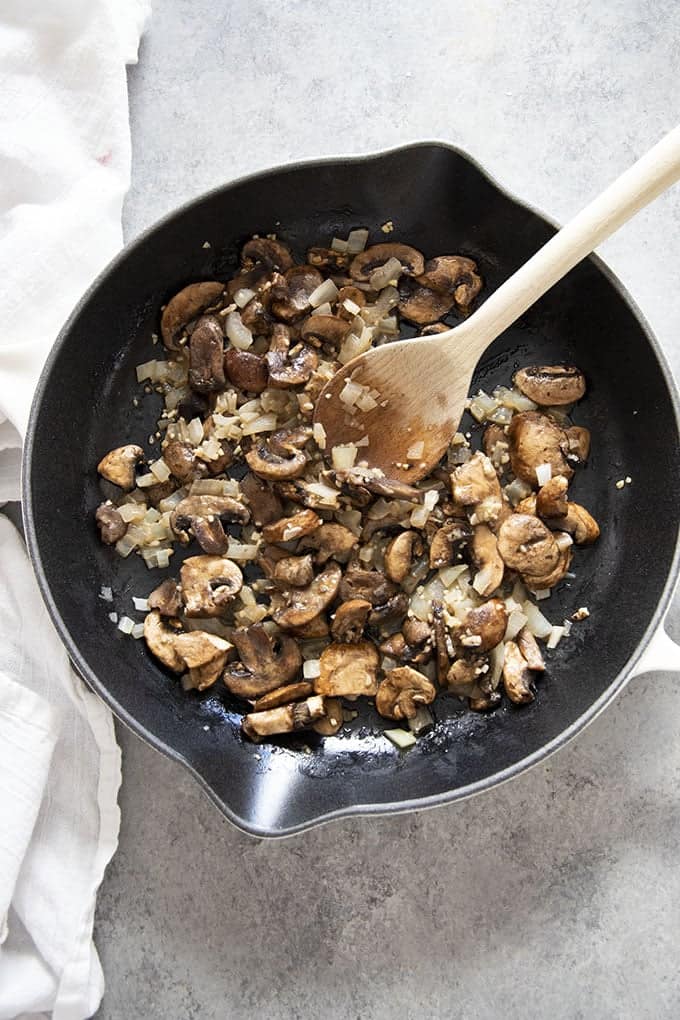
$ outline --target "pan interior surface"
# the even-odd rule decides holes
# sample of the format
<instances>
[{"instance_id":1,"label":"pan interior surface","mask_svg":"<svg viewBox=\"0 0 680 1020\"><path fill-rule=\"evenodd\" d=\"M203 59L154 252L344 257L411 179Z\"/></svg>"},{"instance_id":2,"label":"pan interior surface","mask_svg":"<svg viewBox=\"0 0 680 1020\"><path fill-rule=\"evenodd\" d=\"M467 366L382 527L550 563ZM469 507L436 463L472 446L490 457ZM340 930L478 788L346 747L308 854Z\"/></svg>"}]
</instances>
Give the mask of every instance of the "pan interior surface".
<instances>
[{"instance_id":1,"label":"pan interior surface","mask_svg":"<svg viewBox=\"0 0 680 1020\"><path fill-rule=\"evenodd\" d=\"M132 595L146 596L167 573L178 573L178 552L169 572L148 571L140 557L121 558L99 543L92 515L101 498L96 463L112 447L152 434L161 404L158 394L141 395L134 366L157 355L150 336L158 328L159 309L178 288L194 280L229 277L242 241L253 233L275 232L301 257L308 248L361 225L371 229L370 243L385 239L380 225L392 219L395 239L414 245L426 254L463 253L478 261L488 295L555 232L541 217L505 194L461 153L438 144L424 144L361 160L306 164L259 175L215 191L161 222L119 257L97 282L67 324L49 362L34 404L25 469L26 524L31 552L48 606L77 668L122 719L148 741L191 767L226 814L244 829L264 835L284 834L333 814L434 803L481 788L552 743L590 712L625 667L653 618L672 567L677 538L680 460L674 399L644 325L609 274L593 258L579 265L491 347L473 382L488 390L509 380L516 366L533 363L574 362L587 374L588 390L573 419L592 430L592 458L572 483L573 498L590 509L603 527L600 542L574 557L576 576L541 606L554 624L584 605L590 614L552 654L535 703L519 709L508 703L490 715L463 712L455 698L437 699L435 729L404 755L379 735L378 718L366 707L344 735L326 738L311 735L258 746L242 741L237 706L216 690L188 694L150 658L144 644L118 632L107 616L112 607L97 598L102 584L113 587L115 609L132 614ZM620 491L614 483L626 475L633 481Z\"/></svg>"}]
</instances>

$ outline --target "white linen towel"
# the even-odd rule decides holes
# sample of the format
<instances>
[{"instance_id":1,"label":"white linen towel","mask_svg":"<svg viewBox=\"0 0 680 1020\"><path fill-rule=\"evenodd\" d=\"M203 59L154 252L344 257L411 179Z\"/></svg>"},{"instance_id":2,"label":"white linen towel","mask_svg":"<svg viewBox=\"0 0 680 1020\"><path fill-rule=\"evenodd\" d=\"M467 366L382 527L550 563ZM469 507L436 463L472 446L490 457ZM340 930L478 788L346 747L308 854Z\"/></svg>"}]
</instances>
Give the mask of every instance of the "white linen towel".
<instances>
[{"instance_id":1,"label":"white linen towel","mask_svg":"<svg viewBox=\"0 0 680 1020\"><path fill-rule=\"evenodd\" d=\"M139 37L150 11L147 0L2 0L0 20L0 322L0 503L18 498L20 447L37 378L57 333L79 296L122 244L121 210L130 175L130 146L125 65L136 60ZM0 516L0 919L0 1020L50 1015L56 1020L83 1020L97 1010L103 991L103 978L92 936L96 892L117 842L120 759L110 713L74 674L44 608L18 533Z\"/></svg>"}]
</instances>

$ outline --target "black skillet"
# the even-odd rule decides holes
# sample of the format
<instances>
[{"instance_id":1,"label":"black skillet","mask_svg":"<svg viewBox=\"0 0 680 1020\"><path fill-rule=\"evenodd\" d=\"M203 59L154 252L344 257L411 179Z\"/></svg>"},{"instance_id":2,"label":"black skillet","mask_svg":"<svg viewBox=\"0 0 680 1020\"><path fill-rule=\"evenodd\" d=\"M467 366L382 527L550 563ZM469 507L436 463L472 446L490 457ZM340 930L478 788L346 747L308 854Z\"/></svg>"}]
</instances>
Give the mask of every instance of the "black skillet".
<instances>
[{"instance_id":1,"label":"black skillet","mask_svg":"<svg viewBox=\"0 0 680 1020\"><path fill-rule=\"evenodd\" d=\"M592 510L604 528L599 543L575 557L576 578L555 592L545 610L555 623L585 604L591 613L551 655L535 703L517 710L509 703L490 715L462 712L454 698L436 703L436 727L405 755L380 736L381 724L367 707L343 735L326 739L312 735L256 746L242 740L238 707L217 690L187 694L148 654L143 643L119 633L106 615L113 608L134 617L131 595L146 595L166 572L148 572L139 556L123 560L99 543L92 516L101 496L95 465L106 450L152 433L161 402L157 395L144 396L135 408L135 366L157 354L150 340L162 304L186 282L229 277L241 242L253 233L275 231L298 253L358 226L370 227L372 241L385 240L380 225L392 219L396 238L432 255L459 251L478 261L489 294L553 235L554 226L500 189L467 155L439 143L415 145L371 157L300 164L258 174L213 191L165 218L120 254L88 291L63 329L48 360L34 399L24 455L24 517L29 550L48 609L79 673L136 733L190 770L223 813L241 828L263 837L288 834L332 817L400 811L444 803L490 788L550 754L584 727L622 687L664 616L678 569L678 507L680 503L680 456L677 395L655 339L623 287L595 256L584 261L494 344L474 379L486 389L508 381L517 364L573 361L587 373L588 393L574 416L593 433L593 456L573 484L574 497ZM113 587L114 607L97 598L102 585ZM619 491L614 482L628 474L633 483Z\"/></svg>"}]
</instances>

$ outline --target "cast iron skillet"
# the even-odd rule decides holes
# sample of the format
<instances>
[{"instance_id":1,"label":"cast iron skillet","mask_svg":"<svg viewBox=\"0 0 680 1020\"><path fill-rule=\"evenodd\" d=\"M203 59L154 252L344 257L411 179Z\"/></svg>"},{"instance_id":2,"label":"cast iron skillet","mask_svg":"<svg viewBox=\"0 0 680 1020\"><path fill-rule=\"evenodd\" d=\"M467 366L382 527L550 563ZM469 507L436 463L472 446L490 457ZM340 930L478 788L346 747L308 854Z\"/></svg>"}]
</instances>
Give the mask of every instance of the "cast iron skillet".
<instances>
[{"instance_id":1,"label":"cast iron skillet","mask_svg":"<svg viewBox=\"0 0 680 1020\"><path fill-rule=\"evenodd\" d=\"M257 836L284 835L342 815L392 812L448 802L491 787L551 753L588 723L622 686L667 607L678 566L677 546L680 485L677 398L655 340L625 291L597 258L586 260L493 345L475 379L487 389L508 379L517 364L574 362L586 372L589 391L574 417L593 431L593 457L573 483L574 496L592 510L604 527L601 540L575 557L577 577L552 595L547 611L555 623L583 604L591 614L552 655L535 703L518 710L508 703L490 715L463 712L453 698L436 705L437 727L407 754L401 754L379 735L378 719L366 708L346 736L290 738L257 747L241 739L237 706L216 690L188 694L150 658L143 643L120 634L106 616L112 607L97 598L101 585L112 585L117 611L132 613L131 595L146 595L161 578L134 555L123 561L98 541L92 515L102 496L95 465L106 450L151 434L161 401L154 393L133 406L136 364L155 356L149 338L158 325L159 307L186 282L229 277L241 242L254 232L276 232L299 253L359 225L371 228L371 241L386 239L379 226L391 218L398 238L432 255L459 251L478 260L489 294L553 234L554 226L500 189L467 155L443 144L418 144L371 157L305 163L251 176L209 193L162 220L116 258L85 295L60 334L43 373L32 408L24 461L24 515L29 548L48 609L78 671L124 722L155 747L186 765L228 819ZM627 474L634 482L620 492L613 483Z\"/></svg>"}]
</instances>

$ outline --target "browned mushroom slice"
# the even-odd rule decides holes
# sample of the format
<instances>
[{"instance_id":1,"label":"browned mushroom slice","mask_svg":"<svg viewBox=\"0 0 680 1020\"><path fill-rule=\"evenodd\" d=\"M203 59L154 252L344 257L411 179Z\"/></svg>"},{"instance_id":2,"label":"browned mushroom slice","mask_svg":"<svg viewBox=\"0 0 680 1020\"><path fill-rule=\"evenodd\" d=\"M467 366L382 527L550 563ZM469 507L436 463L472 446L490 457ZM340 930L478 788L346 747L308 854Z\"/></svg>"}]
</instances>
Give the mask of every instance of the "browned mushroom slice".
<instances>
[{"instance_id":1,"label":"browned mushroom slice","mask_svg":"<svg viewBox=\"0 0 680 1020\"><path fill-rule=\"evenodd\" d=\"M369 696L375 695L377 690L377 673L379 658L377 650L373 644L367 641L362 641L357 643L332 643L325 648L320 657L320 675L314 681L315 689L318 694L340 697Z\"/></svg>"},{"instance_id":2,"label":"browned mushroom slice","mask_svg":"<svg viewBox=\"0 0 680 1020\"><path fill-rule=\"evenodd\" d=\"M478 525L474 527L471 545L471 558L478 571L473 580L473 587L481 596L486 598L499 588L503 580L505 565L499 551L496 537L487 525Z\"/></svg>"},{"instance_id":3,"label":"browned mushroom slice","mask_svg":"<svg viewBox=\"0 0 680 1020\"><path fill-rule=\"evenodd\" d=\"M576 463L583 464L588 458L590 450L591 439L589 430L584 427L573 425L565 429L568 440L570 459L576 458Z\"/></svg>"},{"instance_id":4,"label":"browned mushroom slice","mask_svg":"<svg viewBox=\"0 0 680 1020\"><path fill-rule=\"evenodd\" d=\"M344 722L342 703L339 698L325 697L325 716L314 723L313 728L316 732L324 736L331 736L338 732Z\"/></svg>"},{"instance_id":5,"label":"browned mushroom slice","mask_svg":"<svg viewBox=\"0 0 680 1020\"><path fill-rule=\"evenodd\" d=\"M189 344L190 363L188 380L191 388L200 393L206 394L223 389L225 384L223 343L224 339L220 320L211 315L204 315L198 321L191 333Z\"/></svg>"},{"instance_id":6,"label":"browned mushroom slice","mask_svg":"<svg viewBox=\"0 0 680 1020\"><path fill-rule=\"evenodd\" d=\"M513 377L514 384L522 393L539 406L560 406L574 403L582 398L585 393L585 379L582 372L574 366L530 366L518 370Z\"/></svg>"},{"instance_id":7,"label":"browned mushroom slice","mask_svg":"<svg viewBox=\"0 0 680 1020\"><path fill-rule=\"evenodd\" d=\"M285 480L299 477L304 471L307 461L307 456L303 450L290 449L287 455L275 454L266 443L259 443L248 451L245 456L246 461L252 472L262 478L273 481Z\"/></svg>"},{"instance_id":8,"label":"browned mushroom slice","mask_svg":"<svg viewBox=\"0 0 680 1020\"><path fill-rule=\"evenodd\" d=\"M175 620L175 626L162 618L159 612L154 610L148 613L144 620L144 636L148 649L161 663L174 672L179 673L184 669L184 661L175 648L175 639L178 634L179 623Z\"/></svg>"},{"instance_id":9,"label":"browned mushroom slice","mask_svg":"<svg viewBox=\"0 0 680 1020\"><path fill-rule=\"evenodd\" d=\"M412 555L417 554L418 546L422 551L422 541L415 531L408 530L400 533L386 547L384 555L384 567L386 576L391 580L399 584L405 579L411 568Z\"/></svg>"},{"instance_id":10,"label":"browned mushroom slice","mask_svg":"<svg viewBox=\"0 0 680 1020\"><path fill-rule=\"evenodd\" d=\"M351 325L349 321L332 315L311 315L303 323L301 329L301 339L314 346L323 346L327 349L332 350L338 349L349 332Z\"/></svg>"},{"instance_id":11,"label":"browned mushroom slice","mask_svg":"<svg viewBox=\"0 0 680 1020\"><path fill-rule=\"evenodd\" d=\"M564 476L558 475L553 477L540 488L536 496L536 514L542 518L563 518L568 512L568 481Z\"/></svg>"},{"instance_id":12,"label":"browned mushroom slice","mask_svg":"<svg viewBox=\"0 0 680 1020\"><path fill-rule=\"evenodd\" d=\"M424 270L424 259L422 253L410 246L399 243L381 243L369 247L355 256L350 266L350 274L353 279L363 282L368 282L375 271L383 266L391 259L395 259L401 263L402 271L405 275L418 277Z\"/></svg>"},{"instance_id":13,"label":"browned mushroom slice","mask_svg":"<svg viewBox=\"0 0 680 1020\"><path fill-rule=\"evenodd\" d=\"M472 259L459 255L445 255L436 257L427 261L424 268L424 272L418 279L418 283L427 288L452 296L457 306L462 309L467 309L482 288L482 280L478 273L478 266Z\"/></svg>"},{"instance_id":14,"label":"browned mushroom slice","mask_svg":"<svg viewBox=\"0 0 680 1020\"><path fill-rule=\"evenodd\" d=\"M188 544L192 533L205 553L213 555L220 555L225 552L228 546L228 538L224 530L223 524L246 524L250 517L249 512L244 505L232 497L201 495L187 497L179 502L171 514L170 523L172 530L183 544Z\"/></svg>"},{"instance_id":15,"label":"browned mushroom slice","mask_svg":"<svg viewBox=\"0 0 680 1020\"><path fill-rule=\"evenodd\" d=\"M509 441L505 431L501 426L491 423L486 426L483 436L483 448L485 453L489 458L497 470L502 469L505 465L509 463Z\"/></svg>"},{"instance_id":16,"label":"browned mushroom slice","mask_svg":"<svg viewBox=\"0 0 680 1020\"><path fill-rule=\"evenodd\" d=\"M277 454L284 455L295 449L303 449L309 440L312 434L312 430L307 426L298 426L300 427L283 429L277 431L272 434L269 440L269 446L272 451Z\"/></svg>"},{"instance_id":17,"label":"browned mushroom slice","mask_svg":"<svg viewBox=\"0 0 680 1020\"><path fill-rule=\"evenodd\" d=\"M341 604L336 611L331 627L331 632L335 640L342 643L354 643L362 638L364 630L371 608L371 604L367 599L355 598Z\"/></svg>"},{"instance_id":18,"label":"browned mushroom slice","mask_svg":"<svg viewBox=\"0 0 680 1020\"><path fill-rule=\"evenodd\" d=\"M438 683L443 684L448 673L451 661L455 653L452 641L445 623L442 603L436 599L432 604L432 616L433 622L432 626L434 637L434 648L436 657L437 677Z\"/></svg>"},{"instance_id":19,"label":"browned mushroom slice","mask_svg":"<svg viewBox=\"0 0 680 1020\"><path fill-rule=\"evenodd\" d=\"M144 494L148 505L157 509L159 502L169 497L175 490L175 483L171 480L151 486L144 489Z\"/></svg>"},{"instance_id":20,"label":"browned mushroom slice","mask_svg":"<svg viewBox=\"0 0 680 1020\"><path fill-rule=\"evenodd\" d=\"M544 574L540 575L531 574L524 572L521 575L523 581L531 591L539 591L552 588L563 580L570 567L573 551L572 547L564 545L559 547L559 557L555 566L549 571Z\"/></svg>"},{"instance_id":21,"label":"browned mushroom slice","mask_svg":"<svg viewBox=\"0 0 680 1020\"><path fill-rule=\"evenodd\" d=\"M307 622L299 626L288 626L286 629L292 634L302 640L319 640L327 637L330 633L330 628L325 613L323 611Z\"/></svg>"},{"instance_id":22,"label":"browned mushroom slice","mask_svg":"<svg viewBox=\"0 0 680 1020\"><path fill-rule=\"evenodd\" d=\"M428 325L436 322L450 311L454 302L453 296L448 294L431 290L423 286L416 285L408 288L406 295L400 299L398 307L401 316L408 321L417 325Z\"/></svg>"},{"instance_id":23,"label":"browned mushroom slice","mask_svg":"<svg viewBox=\"0 0 680 1020\"><path fill-rule=\"evenodd\" d=\"M227 641L214 634L199 631L178 634L174 640L177 652L190 672L184 688L203 690L215 683L221 674L226 662L227 657L233 646Z\"/></svg>"},{"instance_id":24,"label":"browned mushroom slice","mask_svg":"<svg viewBox=\"0 0 680 1020\"><path fill-rule=\"evenodd\" d=\"M265 292L256 294L240 312L241 322L255 337L262 336L268 336L272 328L273 321L269 313L270 293Z\"/></svg>"},{"instance_id":25,"label":"browned mushroom slice","mask_svg":"<svg viewBox=\"0 0 680 1020\"><path fill-rule=\"evenodd\" d=\"M339 252L332 249L321 247L313 247L308 250L307 257L308 264L317 268L330 270L334 273L339 272L344 272L348 267L353 257L351 254L344 252Z\"/></svg>"},{"instance_id":26,"label":"browned mushroom slice","mask_svg":"<svg viewBox=\"0 0 680 1020\"><path fill-rule=\"evenodd\" d=\"M552 476L562 475L569 480L573 475L573 471L566 458L569 451L568 437L562 428L554 421L540 412L526 411L514 415L508 429L508 436L510 443L510 460L513 473L534 488L538 488L536 469L540 464L550 464Z\"/></svg>"},{"instance_id":27,"label":"browned mushroom slice","mask_svg":"<svg viewBox=\"0 0 680 1020\"><path fill-rule=\"evenodd\" d=\"M243 698L254 699L287 684L297 676L301 668L302 658L296 640L286 635L273 636L259 623L246 628L237 628L233 633L232 639L238 653L240 661L228 664L224 672L224 682L231 693Z\"/></svg>"},{"instance_id":28,"label":"browned mushroom slice","mask_svg":"<svg viewBox=\"0 0 680 1020\"><path fill-rule=\"evenodd\" d=\"M254 237L246 242L241 252L241 259L243 267L250 270L254 264L262 263L268 267L284 273L293 266L293 260L289 248L280 241L265 237Z\"/></svg>"},{"instance_id":29,"label":"browned mushroom slice","mask_svg":"<svg viewBox=\"0 0 680 1020\"><path fill-rule=\"evenodd\" d=\"M308 623L326 609L334 599L337 594L341 578L341 569L337 564L332 563L314 579L310 585L305 588L291 589L286 593L286 602L283 607L274 611L273 618L278 625L285 629L289 627L298 628Z\"/></svg>"},{"instance_id":30,"label":"browned mushroom slice","mask_svg":"<svg viewBox=\"0 0 680 1020\"><path fill-rule=\"evenodd\" d=\"M529 668L534 671L545 672L545 663L541 652L535 637L525 626L517 635L516 642L521 653L526 661Z\"/></svg>"},{"instance_id":31,"label":"browned mushroom slice","mask_svg":"<svg viewBox=\"0 0 680 1020\"><path fill-rule=\"evenodd\" d=\"M207 281L188 285L172 297L164 309L161 321L161 332L164 345L168 350L175 351L179 349L179 341L184 331L191 322L196 319L211 306L216 305L220 300L224 291L224 284L214 281Z\"/></svg>"},{"instance_id":32,"label":"browned mushroom slice","mask_svg":"<svg viewBox=\"0 0 680 1020\"><path fill-rule=\"evenodd\" d=\"M391 635L381 643L380 648L384 655L401 662L416 664L426 663L432 657L433 643L433 636L431 628L427 623L409 618L403 622L402 631Z\"/></svg>"},{"instance_id":33,"label":"browned mushroom slice","mask_svg":"<svg viewBox=\"0 0 680 1020\"><path fill-rule=\"evenodd\" d=\"M325 523L303 538L299 545L299 550L316 549L315 562L322 566L331 558L341 563L347 562L352 550L358 543L358 538L350 529L340 524L330 522Z\"/></svg>"},{"instance_id":34,"label":"browned mushroom slice","mask_svg":"<svg viewBox=\"0 0 680 1020\"><path fill-rule=\"evenodd\" d=\"M398 590L397 586L386 578L381 572L374 570L365 570L350 565L342 578L339 591L339 598L344 602L354 598L361 598L370 602L373 607L385 604Z\"/></svg>"},{"instance_id":35,"label":"browned mushroom slice","mask_svg":"<svg viewBox=\"0 0 680 1020\"><path fill-rule=\"evenodd\" d=\"M323 281L321 274L313 266L305 265L296 265L286 271L284 283L272 286L272 298L270 308L272 314L285 323L293 323L301 318L310 311L309 297Z\"/></svg>"},{"instance_id":36,"label":"browned mushroom slice","mask_svg":"<svg viewBox=\"0 0 680 1020\"><path fill-rule=\"evenodd\" d=\"M533 492L531 494L520 501L515 508L515 513L521 514L536 515L537 513L537 493Z\"/></svg>"},{"instance_id":37,"label":"browned mushroom slice","mask_svg":"<svg viewBox=\"0 0 680 1020\"><path fill-rule=\"evenodd\" d=\"M489 458L479 450L467 462L459 466L451 475L452 496L455 502L472 510L469 516L472 524L488 523L493 527L502 518L504 511L503 497L498 476Z\"/></svg>"},{"instance_id":38,"label":"browned mushroom slice","mask_svg":"<svg viewBox=\"0 0 680 1020\"><path fill-rule=\"evenodd\" d=\"M440 334L449 331L452 327L449 326L442 322L436 322L425 325L422 330L422 334L423 336Z\"/></svg>"},{"instance_id":39,"label":"browned mushroom slice","mask_svg":"<svg viewBox=\"0 0 680 1020\"><path fill-rule=\"evenodd\" d=\"M532 685L533 678L532 673L517 644L513 641L507 641L504 647L503 682L505 691L510 700L517 704L525 704L534 700Z\"/></svg>"},{"instance_id":40,"label":"browned mushroom slice","mask_svg":"<svg viewBox=\"0 0 680 1020\"><path fill-rule=\"evenodd\" d=\"M203 474L206 466L196 458L193 447L188 443L177 440L172 440L163 447L163 458L175 478L182 484L190 481Z\"/></svg>"},{"instance_id":41,"label":"browned mushroom slice","mask_svg":"<svg viewBox=\"0 0 680 1020\"><path fill-rule=\"evenodd\" d=\"M259 394L268 386L268 369L266 360L263 356L234 348L228 348L224 354L224 367L229 380L232 385L247 392Z\"/></svg>"},{"instance_id":42,"label":"browned mushroom slice","mask_svg":"<svg viewBox=\"0 0 680 1020\"><path fill-rule=\"evenodd\" d=\"M560 559L560 549L554 537L545 524L536 517L525 514L513 513L501 526L498 536L498 550L504 562L507 566L524 574L539 576L546 575L556 567Z\"/></svg>"},{"instance_id":43,"label":"browned mushroom slice","mask_svg":"<svg viewBox=\"0 0 680 1020\"><path fill-rule=\"evenodd\" d=\"M307 382L318 365L318 356L312 348L304 344L297 344L291 348L290 343L291 339L289 327L277 323L273 328L269 350L265 356L269 375L269 385L273 388L283 389L301 385Z\"/></svg>"},{"instance_id":44,"label":"browned mushroom slice","mask_svg":"<svg viewBox=\"0 0 680 1020\"><path fill-rule=\"evenodd\" d=\"M487 693L483 693L476 697L469 697L469 706L472 711L480 712L495 709L501 703L501 695L499 691L495 690Z\"/></svg>"},{"instance_id":45,"label":"browned mushroom slice","mask_svg":"<svg viewBox=\"0 0 680 1020\"><path fill-rule=\"evenodd\" d=\"M186 617L221 617L227 605L231 602L241 589L243 580L240 568L230 560L221 556L193 556L184 560L180 571L182 600L184 601Z\"/></svg>"},{"instance_id":46,"label":"browned mushroom slice","mask_svg":"<svg viewBox=\"0 0 680 1020\"><path fill-rule=\"evenodd\" d=\"M352 468L352 470L329 472L329 474L337 485L341 487L343 491L352 494L352 490L364 489L368 494L372 493L383 497L413 502L421 502L423 495L422 491L405 483L385 477L378 473L379 469L370 469Z\"/></svg>"},{"instance_id":47,"label":"browned mushroom slice","mask_svg":"<svg viewBox=\"0 0 680 1020\"><path fill-rule=\"evenodd\" d=\"M489 666L487 657L482 655L456 659L452 664L446 677L445 685L449 691L459 697L476 697L482 693L479 687L480 679L488 673Z\"/></svg>"},{"instance_id":48,"label":"browned mushroom slice","mask_svg":"<svg viewBox=\"0 0 680 1020\"><path fill-rule=\"evenodd\" d=\"M263 481L254 474L248 472L240 482L241 491L248 504L253 522L259 527L281 518L283 514L283 505L277 494Z\"/></svg>"},{"instance_id":49,"label":"browned mushroom slice","mask_svg":"<svg viewBox=\"0 0 680 1020\"><path fill-rule=\"evenodd\" d=\"M136 483L136 464L145 456L142 448L136 445L130 444L112 450L103 457L97 468L98 472L103 478L126 491L132 490Z\"/></svg>"},{"instance_id":50,"label":"browned mushroom slice","mask_svg":"<svg viewBox=\"0 0 680 1020\"><path fill-rule=\"evenodd\" d=\"M376 695L376 710L384 717L399 720L414 718L419 706L431 703L435 697L435 688L425 675L409 666L401 666L387 671L384 678L379 685Z\"/></svg>"},{"instance_id":51,"label":"browned mushroom slice","mask_svg":"<svg viewBox=\"0 0 680 1020\"><path fill-rule=\"evenodd\" d=\"M122 538L125 534L128 526L117 509L113 505L110 501L106 501L99 506L95 513L95 518L100 534L101 541L105 544L110 545L114 544Z\"/></svg>"},{"instance_id":52,"label":"browned mushroom slice","mask_svg":"<svg viewBox=\"0 0 680 1020\"><path fill-rule=\"evenodd\" d=\"M242 727L244 734L252 740L257 741L265 737L310 728L314 723L325 715L325 698L318 696L313 696L303 701L297 702L266 711L250 713L243 716Z\"/></svg>"},{"instance_id":53,"label":"browned mushroom slice","mask_svg":"<svg viewBox=\"0 0 680 1020\"><path fill-rule=\"evenodd\" d=\"M572 535L575 543L581 545L588 545L594 543L600 535L600 527L589 512L581 505L570 501L567 506L566 515L551 523L557 528Z\"/></svg>"},{"instance_id":54,"label":"browned mushroom slice","mask_svg":"<svg viewBox=\"0 0 680 1020\"><path fill-rule=\"evenodd\" d=\"M254 703L253 707L256 712L269 710L296 701L302 700L314 694L314 688L312 683L307 681L298 681L280 687L258 698Z\"/></svg>"},{"instance_id":55,"label":"browned mushroom slice","mask_svg":"<svg viewBox=\"0 0 680 1020\"><path fill-rule=\"evenodd\" d=\"M268 300L274 285L285 286L284 276L265 263L257 263L250 269L242 271L228 281L226 285L226 291L230 302L238 291L249 290L260 296L267 294Z\"/></svg>"},{"instance_id":56,"label":"browned mushroom slice","mask_svg":"<svg viewBox=\"0 0 680 1020\"><path fill-rule=\"evenodd\" d=\"M314 573L311 554L304 556L286 556L275 563L273 574L274 580L284 586L304 587L310 584L314 577Z\"/></svg>"},{"instance_id":57,"label":"browned mushroom slice","mask_svg":"<svg viewBox=\"0 0 680 1020\"><path fill-rule=\"evenodd\" d=\"M353 286L341 286L336 301L336 314L345 319L352 321L357 313L352 309L352 305L356 306L360 309L366 306L366 294L358 288ZM349 308L345 307L344 301L351 303Z\"/></svg>"},{"instance_id":58,"label":"browned mushroom slice","mask_svg":"<svg viewBox=\"0 0 680 1020\"><path fill-rule=\"evenodd\" d=\"M269 543L276 543L292 541L307 535L319 528L322 523L321 518L311 510L305 510L264 526L262 533L264 540Z\"/></svg>"},{"instance_id":59,"label":"browned mushroom slice","mask_svg":"<svg viewBox=\"0 0 680 1020\"><path fill-rule=\"evenodd\" d=\"M455 520L446 523L439 527L431 539L429 553L429 565L431 569L438 569L460 562L463 558L463 552L468 545L472 536L472 530L467 522Z\"/></svg>"},{"instance_id":60,"label":"browned mushroom slice","mask_svg":"<svg viewBox=\"0 0 680 1020\"><path fill-rule=\"evenodd\" d=\"M409 604L409 597L402 591L388 598L386 602L374 606L368 617L368 625L373 628L387 628L399 626L408 612Z\"/></svg>"},{"instance_id":61,"label":"browned mushroom slice","mask_svg":"<svg viewBox=\"0 0 680 1020\"><path fill-rule=\"evenodd\" d=\"M508 614L503 599L492 598L479 607L469 610L464 618L462 628L459 634L460 643L465 647L477 652L488 652L502 641L506 630Z\"/></svg>"},{"instance_id":62,"label":"browned mushroom slice","mask_svg":"<svg viewBox=\"0 0 680 1020\"><path fill-rule=\"evenodd\" d=\"M171 578L166 578L148 597L148 603L151 609L157 609L162 616L173 617L178 617L182 611L183 605L181 596L176 579Z\"/></svg>"}]
</instances>

